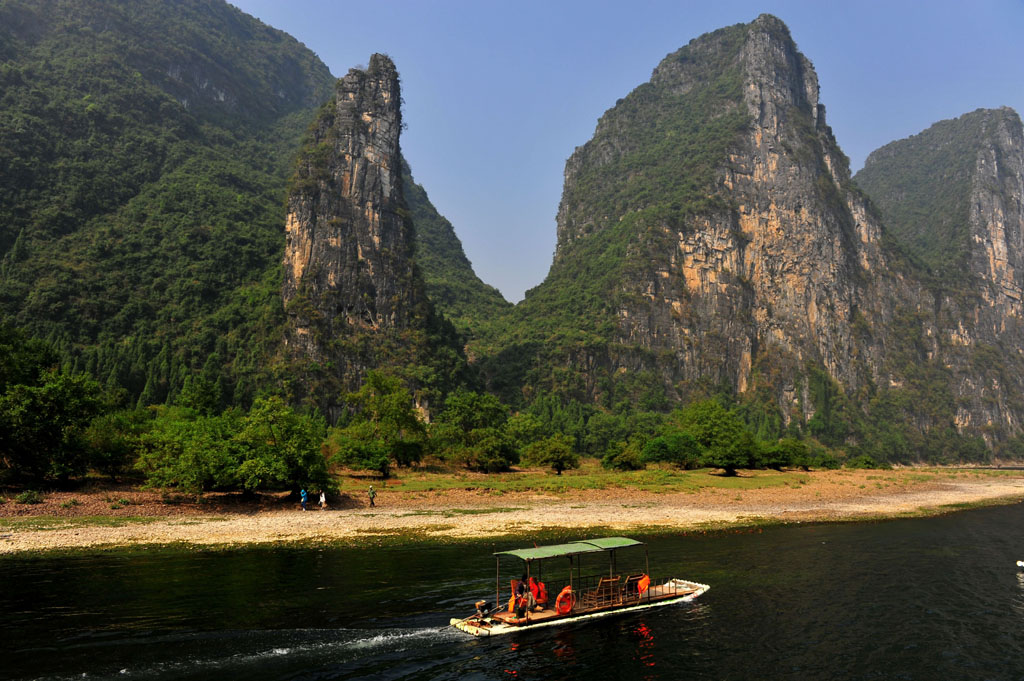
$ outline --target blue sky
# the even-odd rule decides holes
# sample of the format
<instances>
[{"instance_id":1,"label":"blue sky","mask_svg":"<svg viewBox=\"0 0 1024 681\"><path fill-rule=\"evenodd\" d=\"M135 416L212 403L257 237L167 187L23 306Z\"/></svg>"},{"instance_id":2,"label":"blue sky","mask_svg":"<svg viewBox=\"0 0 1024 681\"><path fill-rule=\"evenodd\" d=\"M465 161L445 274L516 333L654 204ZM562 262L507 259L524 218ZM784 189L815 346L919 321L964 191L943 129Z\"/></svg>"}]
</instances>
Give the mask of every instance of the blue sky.
<instances>
[{"instance_id":1,"label":"blue sky","mask_svg":"<svg viewBox=\"0 0 1024 681\"><path fill-rule=\"evenodd\" d=\"M855 172L875 147L917 133L935 122L981 108L1008 106L1024 113L1024 0L815 2L807 1L565 0L518 0L514 2L446 0L229 0L240 9L296 37L319 56L337 77L367 62L374 51L389 54L402 77L405 131L400 142L417 181L424 186L437 209L451 221L478 275L514 302L546 276L555 247L555 217L562 188L564 163L574 149L592 136L598 117L619 98L647 80L660 59L703 33L770 13L786 22L800 50L815 64L829 123Z\"/></svg>"}]
</instances>

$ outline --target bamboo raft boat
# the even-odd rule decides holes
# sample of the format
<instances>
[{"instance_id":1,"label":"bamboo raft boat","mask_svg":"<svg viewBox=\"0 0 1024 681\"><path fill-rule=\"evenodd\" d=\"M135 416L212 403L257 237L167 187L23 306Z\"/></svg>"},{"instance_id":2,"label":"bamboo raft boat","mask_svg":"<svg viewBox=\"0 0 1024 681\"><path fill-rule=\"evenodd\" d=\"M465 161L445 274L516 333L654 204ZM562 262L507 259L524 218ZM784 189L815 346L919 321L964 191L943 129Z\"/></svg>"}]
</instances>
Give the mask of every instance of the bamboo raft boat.
<instances>
[{"instance_id":1,"label":"bamboo raft boat","mask_svg":"<svg viewBox=\"0 0 1024 681\"><path fill-rule=\"evenodd\" d=\"M468 617L450 619L450 625L473 636L486 637L549 626L559 625L611 615L688 602L703 594L709 589L708 585L677 578L653 579L649 576L649 560L645 543L623 537L610 537L562 544L498 552L494 554L497 563L494 604L478 600L476 612ZM558 580L557 598L542 580L544 561L568 560L568 578ZM501 591L501 557L518 557L524 565L521 579L511 579L509 583L509 598L503 599ZM622 572L617 569L617 550L639 547L644 548L644 570ZM584 560L595 554L605 554L608 559L608 570L586 576L582 574Z\"/></svg>"}]
</instances>

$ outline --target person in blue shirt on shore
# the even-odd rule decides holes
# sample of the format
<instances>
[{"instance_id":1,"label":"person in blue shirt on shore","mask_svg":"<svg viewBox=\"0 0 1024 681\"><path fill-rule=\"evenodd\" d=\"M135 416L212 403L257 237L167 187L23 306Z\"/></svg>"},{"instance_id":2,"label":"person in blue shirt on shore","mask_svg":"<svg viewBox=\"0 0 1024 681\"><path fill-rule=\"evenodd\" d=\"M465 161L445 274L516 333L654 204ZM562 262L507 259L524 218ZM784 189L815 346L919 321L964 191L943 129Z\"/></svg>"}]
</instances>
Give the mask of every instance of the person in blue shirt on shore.
<instances>
[{"instance_id":1,"label":"person in blue shirt on shore","mask_svg":"<svg viewBox=\"0 0 1024 681\"><path fill-rule=\"evenodd\" d=\"M301 501L300 502L303 511L307 511L307 506L308 496L307 492L303 487L300 492Z\"/></svg>"}]
</instances>

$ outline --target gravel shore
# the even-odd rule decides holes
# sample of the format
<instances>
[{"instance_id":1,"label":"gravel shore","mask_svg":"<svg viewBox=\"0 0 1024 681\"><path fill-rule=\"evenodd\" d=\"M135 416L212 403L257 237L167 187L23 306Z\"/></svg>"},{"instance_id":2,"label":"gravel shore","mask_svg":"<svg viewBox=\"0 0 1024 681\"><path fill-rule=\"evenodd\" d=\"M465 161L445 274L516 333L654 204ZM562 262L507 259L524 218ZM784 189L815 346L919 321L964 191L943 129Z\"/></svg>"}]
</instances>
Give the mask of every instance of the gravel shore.
<instances>
[{"instance_id":1,"label":"gravel shore","mask_svg":"<svg viewBox=\"0 0 1024 681\"><path fill-rule=\"evenodd\" d=\"M627 533L632 529L689 530L710 527L777 522L837 521L940 513L978 504L1017 503L1024 499L1024 470L927 476L900 471L823 471L810 474L806 484L743 490L708 488L695 492L654 493L625 488L569 491L555 495L526 492L496 494L464 490L410 493L380 489L376 508L368 508L364 499L342 496L325 512L314 505L305 513L284 496L264 496L258 501L212 496L202 504L168 500L153 492L123 491L64 492L48 494L45 504L26 505L9 502L0 506L0 554L47 550L182 543L203 546L307 541L342 542L405 533L438 538L467 538L521 534L555 528L584 530L597 527Z\"/></svg>"}]
</instances>

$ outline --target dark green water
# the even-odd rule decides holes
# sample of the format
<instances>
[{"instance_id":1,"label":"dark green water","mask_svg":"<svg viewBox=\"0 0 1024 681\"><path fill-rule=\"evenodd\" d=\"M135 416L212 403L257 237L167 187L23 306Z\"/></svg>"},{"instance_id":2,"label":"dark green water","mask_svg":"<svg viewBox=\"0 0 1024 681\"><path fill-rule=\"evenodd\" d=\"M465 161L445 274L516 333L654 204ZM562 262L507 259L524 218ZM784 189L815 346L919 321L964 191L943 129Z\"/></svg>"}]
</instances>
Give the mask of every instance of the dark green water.
<instances>
[{"instance_id":1,"label":"dark green water","mask_svg":"<svg viewBox=\"0 0 1024 681\"><path fill-rule=\"evenodd\" d=\"M443 626L477 598L494 594L491 546L367 549L251 549L225 553L161 552L0 560L0 678L283 679L859 679L1024 679L1024 576L1014 564L1024 557L1024 504L964 512L940 518L839 525L799 525L739 533L717 533L651 538L652 571L707 582L713 589L696 603L480 641Z\"/></svg>"}]
</instances>

